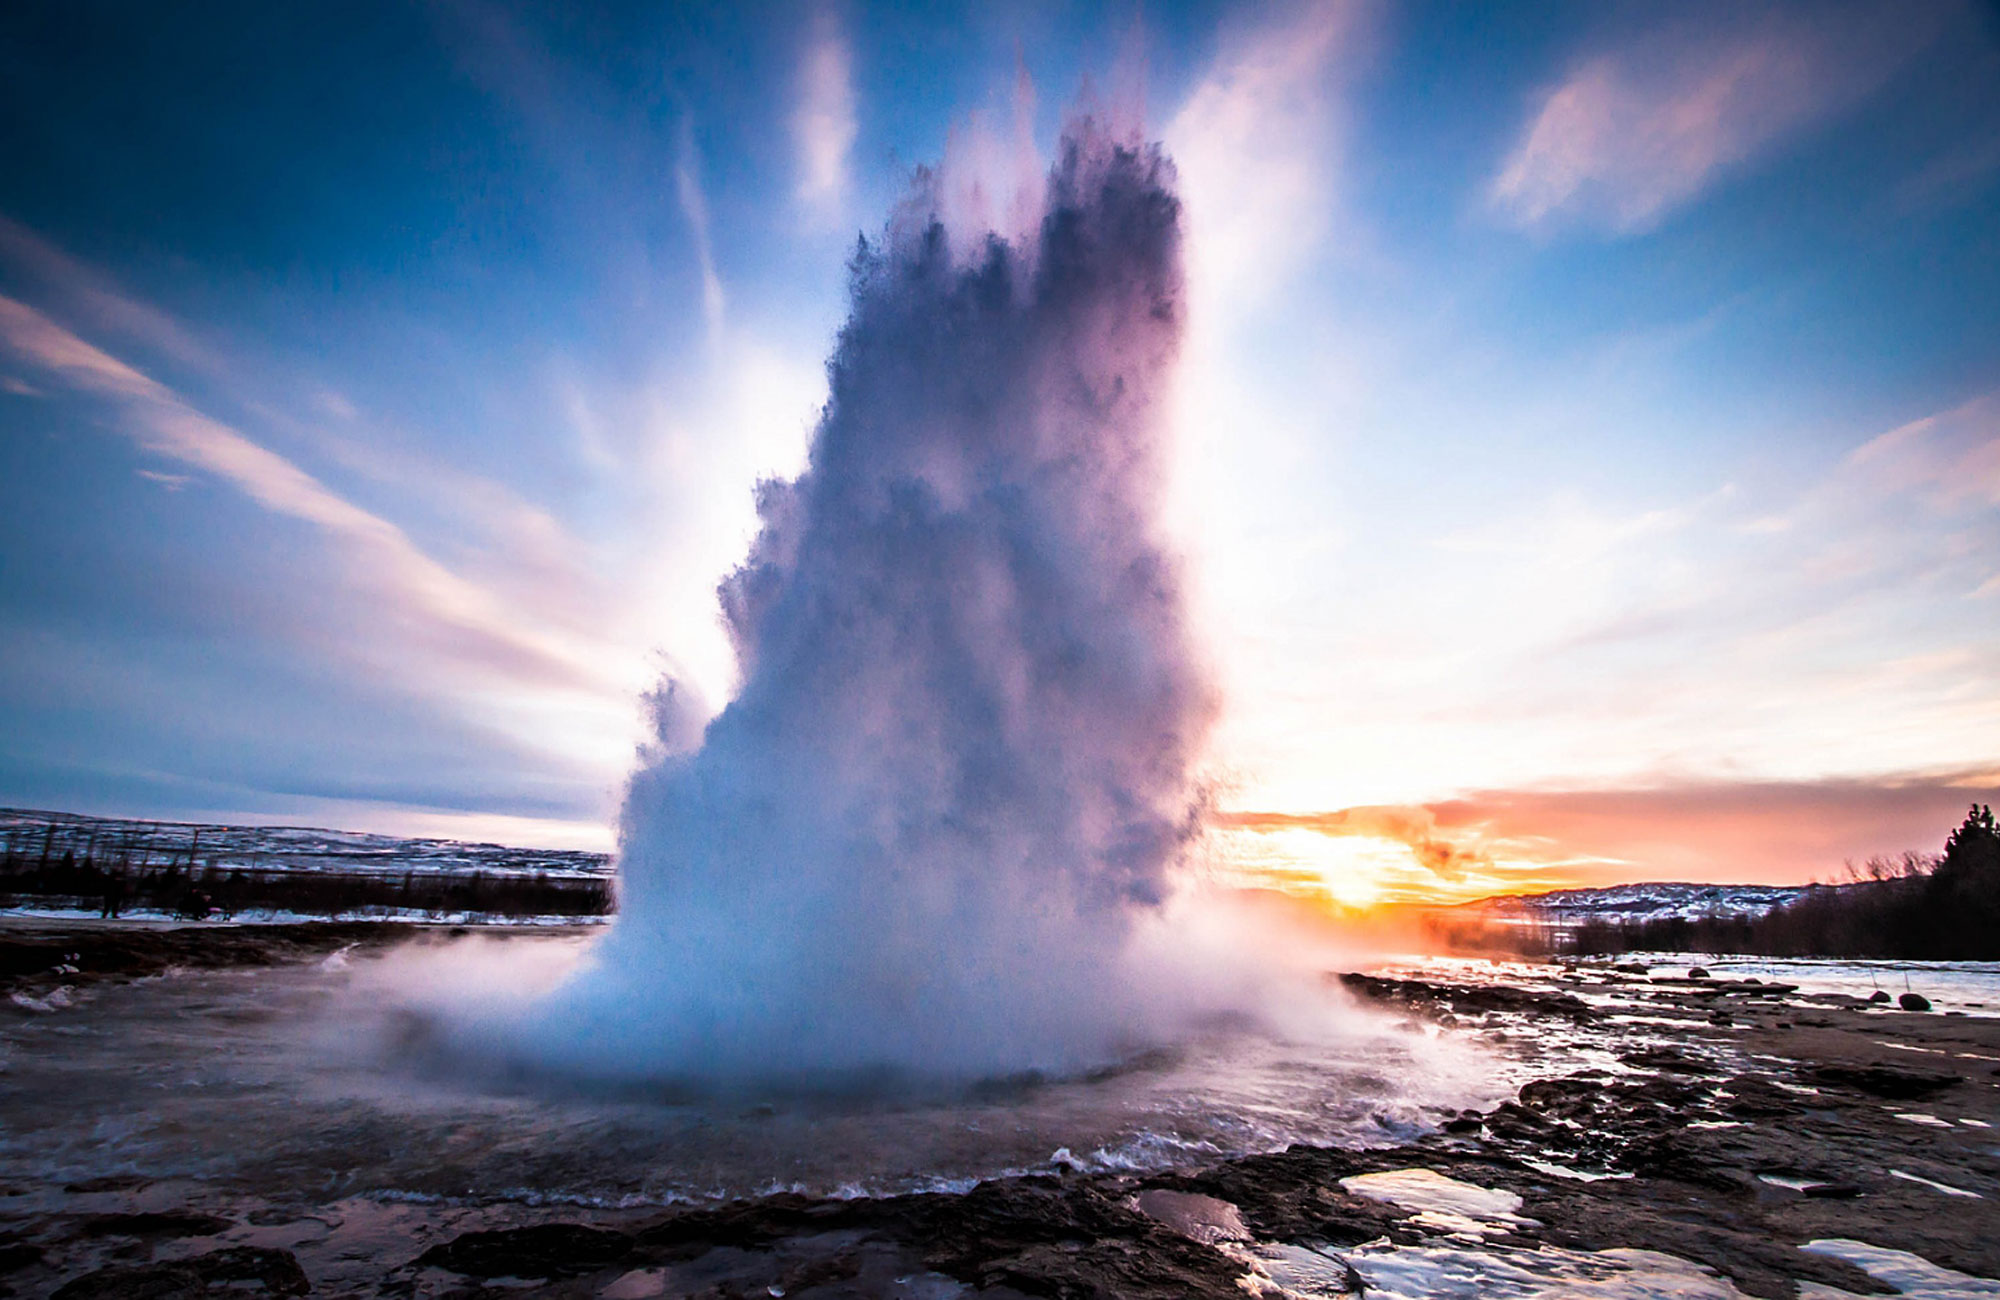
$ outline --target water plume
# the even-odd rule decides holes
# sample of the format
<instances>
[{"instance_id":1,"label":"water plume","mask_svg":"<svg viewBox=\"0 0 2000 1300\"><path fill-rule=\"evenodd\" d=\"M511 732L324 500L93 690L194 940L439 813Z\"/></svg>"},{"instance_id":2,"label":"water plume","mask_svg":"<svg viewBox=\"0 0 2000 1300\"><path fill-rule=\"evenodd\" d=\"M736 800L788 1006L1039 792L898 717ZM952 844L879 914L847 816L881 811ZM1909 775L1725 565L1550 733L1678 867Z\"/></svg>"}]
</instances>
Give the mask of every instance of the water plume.
<instances>
[{"instance_id":1,"label":"water plume","mask_svg":"<svg viewBox=\"0 0 2000 1300\"><path fill-rule=\"evenodd\" d=\"M1170 383L1183 328L1182 225L1171 164L1157 147L1079 116L1066 128L1023 235L962 226L964 177L921 171L879 241L860 243L852 263L851 311L829 364L830 392L802 475L758 487L761 533L719 594L743 673L740 691L690 747L699 706L671 681L653 696L660 742L631 782L620 821L620 916L576 980L541 1010L547 1054L590 1071L752 1078L892 1074L960 1076L1093 1065L1158 1031L1163 999L1136 950L1170 898L1205 808L1198 768L1215 709L1215 691L1190 638L1177 563L1160 536Z\"/></svg>"}]
</instances>

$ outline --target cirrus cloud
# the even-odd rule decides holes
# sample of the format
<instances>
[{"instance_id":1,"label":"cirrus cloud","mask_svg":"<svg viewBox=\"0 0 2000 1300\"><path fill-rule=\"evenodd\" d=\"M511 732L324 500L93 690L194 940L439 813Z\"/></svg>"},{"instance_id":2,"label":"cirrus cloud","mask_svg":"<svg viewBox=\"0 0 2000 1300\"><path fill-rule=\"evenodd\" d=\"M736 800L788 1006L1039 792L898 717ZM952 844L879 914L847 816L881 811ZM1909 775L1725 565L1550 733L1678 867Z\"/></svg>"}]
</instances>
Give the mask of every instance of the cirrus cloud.
<instances>
[{"instance_id":1,"label":"cirrus cloud","mask_svg":"<svg viewBox=\"0 0 2000 1300\"><path fill-rule=\"evenodd\" d=\"M1589 53L1543 95L1488 191L1488 202L1504 221L1525 229L1585 224L1628 235L1650 229L1730 172L1771 151L1786 137L1862 99L1936 36L1947 10L1930 6L1891 10L1843 5L1800 10L1732 9L1696 16L1684 11L1618 48Z\"/></svg>"},{"instance_id":2,"label":"cirrus cloud","mask_svg":"<svg viewBox=\"0 0 2000 1300\"><path fill-rule=\"evenodd\" d=\"M825 211L836 210L847 189L848 157L858 133L851 67L852 53L830 10L819 11L811 40L803 50L791 126L797 159L797 197L810 208Z\"/></svg>"}]
</instances>

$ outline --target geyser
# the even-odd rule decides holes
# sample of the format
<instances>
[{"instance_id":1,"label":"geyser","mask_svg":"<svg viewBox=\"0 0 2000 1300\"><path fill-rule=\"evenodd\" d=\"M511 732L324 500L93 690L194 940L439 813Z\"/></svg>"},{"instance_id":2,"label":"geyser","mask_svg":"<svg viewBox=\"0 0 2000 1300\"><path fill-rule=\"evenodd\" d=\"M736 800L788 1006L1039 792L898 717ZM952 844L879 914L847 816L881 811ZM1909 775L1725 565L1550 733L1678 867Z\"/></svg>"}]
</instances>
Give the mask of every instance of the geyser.
<instances>
[{"instance_id":1,"label":"geyser","mask_svg":"<svg viewBox=\"0 0 2000 1300\"><path fill-rule=\"evenodd\" d=\"M1180 208L1163 152L1082 117L1069 125L1022 233L1000 234L954 216L963 178L922 172L881 239L854 257L851 310L830 363L830 394L801 476L758 488L761 534L720 595L744 675L740 691L690 749L688 699L670 682L655 697L660 743L631 782L620 824L621 914L576 979L539 1010L546 1053L593 1072L760 1078L888 1071L932 1077L1074 1067L1103 1060L1160 1029L1159 975L1138 958L1201 824L1204 794L1196 769L1215 709L1213 687L1191 644L1177 564L1160 537L1169 385L1184 322Z\"/></svg>"}]
</instances>

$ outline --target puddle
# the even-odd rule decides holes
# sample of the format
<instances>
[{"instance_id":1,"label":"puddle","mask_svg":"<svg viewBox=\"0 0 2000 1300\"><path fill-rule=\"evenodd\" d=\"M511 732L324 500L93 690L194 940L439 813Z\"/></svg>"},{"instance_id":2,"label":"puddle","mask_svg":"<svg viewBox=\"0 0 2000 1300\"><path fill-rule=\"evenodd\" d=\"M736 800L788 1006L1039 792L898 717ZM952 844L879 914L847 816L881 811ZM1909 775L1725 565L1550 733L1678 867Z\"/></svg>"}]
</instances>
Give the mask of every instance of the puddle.
<instances>
[{"instance_id":1,"label":"puddle","mask_svg":"<svg viewBox=\"0 0 2000 1300\"><path fill-rule=\"evenodd\" d=\"M1476 1237L1534 1223L1517 1215L1523 1198L1513 1193L1462 1182L1427 1169L1415 1168L1350 1176L1338 1181L1348 1193L1413 1211L1411 1223L1448 1234Z\"/></svg>"},{"instance_id":2,"label":"puddle","mask_svg":"<svg viewBox=\"0 0 2000 1300\"><path fill-rule=\"evenodd\" d=\"M1252 1235L1242 1220L1238 1207L1227 1201L1203 1195L1165 1190L1148 1190L1133 1198L1137 1209L1187 1237L1211 1245L1227 1242L1245 1242L1251 1240Z\"/></svg>"}]
</instances>

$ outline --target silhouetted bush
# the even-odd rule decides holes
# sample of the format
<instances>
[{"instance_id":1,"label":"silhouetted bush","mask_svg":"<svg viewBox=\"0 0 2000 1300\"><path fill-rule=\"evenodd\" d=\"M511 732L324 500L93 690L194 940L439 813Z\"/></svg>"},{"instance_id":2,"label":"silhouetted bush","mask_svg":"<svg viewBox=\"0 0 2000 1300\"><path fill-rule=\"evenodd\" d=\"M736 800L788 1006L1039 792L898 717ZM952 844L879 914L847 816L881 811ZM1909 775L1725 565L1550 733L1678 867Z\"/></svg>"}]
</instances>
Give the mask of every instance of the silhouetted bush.
<instances>
[{"instance_id":1,"label":"silhouetted bush","mask_svg":"<svg viewBox=\"0 0 2000 1300\"><path fill-rule=\"evenodd\" d=\"M2000 960L2000 837L1991 808L1975 804L1937 857L1908 852L1899 859L1874 859L1860 869L1850 867L1848 883L1815 886L1795 901L1758 917L1667 918L1629 923L1589 921L1573 932L1571 948L1581 954L1651 951L1733 952L1775 956L1844 956L1944 960Z\"/></svg>"}]
</instances>

